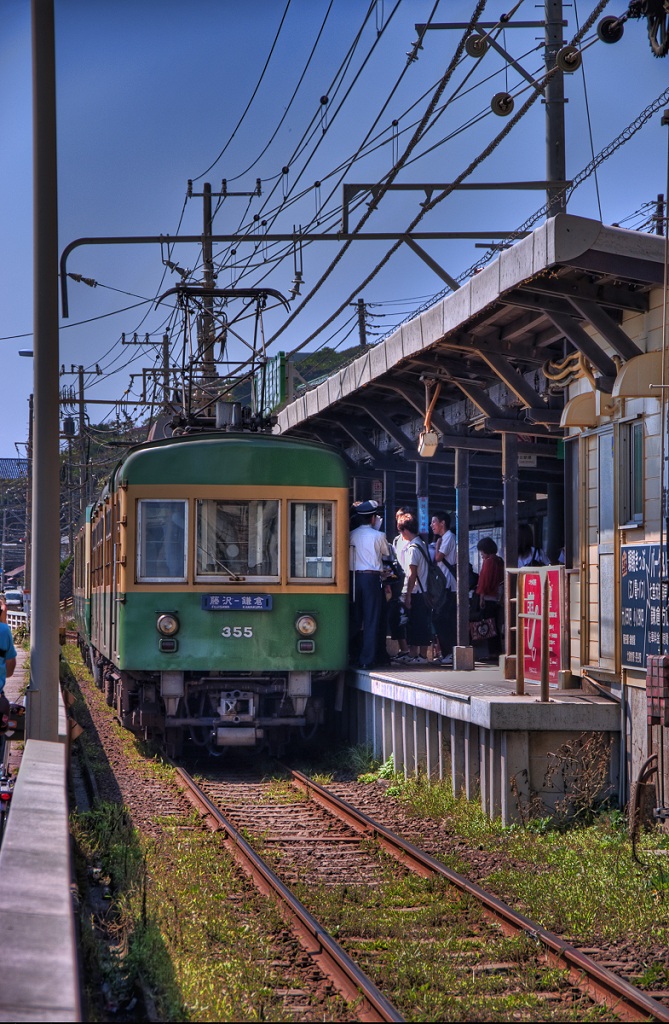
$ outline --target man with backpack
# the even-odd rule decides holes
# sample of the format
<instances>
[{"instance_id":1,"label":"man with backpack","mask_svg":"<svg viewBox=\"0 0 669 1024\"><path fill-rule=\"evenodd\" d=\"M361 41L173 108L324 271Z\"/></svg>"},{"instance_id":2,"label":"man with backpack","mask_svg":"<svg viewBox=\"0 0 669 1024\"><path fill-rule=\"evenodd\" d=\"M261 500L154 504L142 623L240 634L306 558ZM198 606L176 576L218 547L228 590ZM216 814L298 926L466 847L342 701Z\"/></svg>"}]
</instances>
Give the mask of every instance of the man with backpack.
<instances>
[{"instance_id":1,"label":"man with backpack","mask_svg":"<svg viewBox=\"0 0 669 1024\"><path fill-rule=\"evenodd\" d=\"M424 543L420 537L417 519L412 512L399 511L396 519L400 537L395 544L397 556L404 573L404 581L400 601L407 615L406 635L408 650L400 653L393 661L396 665L423 665L428 663L427 650L432 638L429 609L425 597L428 587L429 554Z\"/></svg>"}]
</instances>

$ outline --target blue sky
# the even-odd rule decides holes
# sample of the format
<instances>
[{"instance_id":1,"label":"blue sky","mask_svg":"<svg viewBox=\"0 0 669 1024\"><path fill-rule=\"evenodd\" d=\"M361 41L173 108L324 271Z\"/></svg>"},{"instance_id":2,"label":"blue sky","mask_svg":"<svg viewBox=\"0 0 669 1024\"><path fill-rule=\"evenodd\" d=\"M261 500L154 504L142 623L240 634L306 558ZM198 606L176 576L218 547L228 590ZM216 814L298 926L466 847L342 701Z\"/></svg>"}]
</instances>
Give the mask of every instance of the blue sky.
<instances>
[{"instance_id":1,"label":"blue sky","mask_svg":"<svg viewBox=\"0 0 669 1024\"><path fill-rule=\"evenodd\" d=\"M461 31L431 31L382 112L406 65L417 22L428 21L435 0L378 0L365 24L368 0L290 0L258 0L243 5L235 0L56 0L60 247L81 236L147 234L200 233L202 220L201 199L185 200L188 178L199 192L205 180L218 192L225 177L231 191L252 191L262 178L262 198L227 198L216 214L215 232L234 232L257 215L279 232L310 224L312 230L336 230L342 181L377 181L393 164L392 120L398 120L397 152L402 153L461 37ZM0 7L0 224L0 331L5 381L0 457L14 456L27 435L28 397L32 388L32 361L18 357L18 349L32 347L31 89L30 6L27 0L10 0ZM148 334L155 344L176 322L167 305L156 310L150 300L180 280L162 265L160 247L84 247L72 255L68 269L99 282L94 289L70 281L70 318L61 322L60 363L102 368L103 375L87 374L87 395L117 400L130 386L129 375L154 364L158 349L122 347L120 335ZM652 55L643 22L628 22L622 41L613 47L596 41L585 49L583 71L566 78L567 174L572 178L628 125L669 85L669 61ZM498 91L517 92L523 81L491 51L478 63L464 56L441 97L445 108L414 151L415 160L401 171L398 182L447 182L462 172L504 126L504 120L489 112L490 99ZM604 163L592 177L572 195L569 212L603 219L607 223L622 221L667 189L668 129L660 127L660 113ZM422 220L422 231L512 231L544 203L542 192L455 193ZM382 333L442 288L442 282L405 246L361 293L370 306L371 330ZM352 246L323 286L269 349L289 351L318 328L383 258L387 243L360 242ZM544 107L538 101L470 180L542 179L545 172ZM290 251L282 262L260 249L240 282L249 287L261 282L288 294L295 271ZM419 192L389 195L367 225L369 230L402 231L418 212ZM483 254L471 241L437 241L423 245L456 278ZM498 40L533 74L538 74L543 60L536 29L508 29ZM319 242L303 249L304 296L337 254L337 245ZM355 344L356 331L347 311L308 346ZM219 285L228 286L252 254L249 246L234 256L218 245ZM433 20L470 20L474 0L441 0ZM596 0L565 6L567 40L591 13ZM378 116L379 144L343 173L334 172L357 151ZM171 258L187 269L198 268L199 250L177 245ZM510 0L489 0L482 19L492 22L511 7ZM282 327L286 313L268 311L264 327L268 339ZM361 39L338 86L332 84L358 31ZM542 8L525 0L515 17L537 20ZM322 35L293 103L291 99L321 27ZM114 414L111 408L91 407L92 423ZM268 63L248 113L238 124ZM611 4L605 13L621 13L623 6ZM516 111L529 94L517 97Z\"/></svg>"}]
</instances>

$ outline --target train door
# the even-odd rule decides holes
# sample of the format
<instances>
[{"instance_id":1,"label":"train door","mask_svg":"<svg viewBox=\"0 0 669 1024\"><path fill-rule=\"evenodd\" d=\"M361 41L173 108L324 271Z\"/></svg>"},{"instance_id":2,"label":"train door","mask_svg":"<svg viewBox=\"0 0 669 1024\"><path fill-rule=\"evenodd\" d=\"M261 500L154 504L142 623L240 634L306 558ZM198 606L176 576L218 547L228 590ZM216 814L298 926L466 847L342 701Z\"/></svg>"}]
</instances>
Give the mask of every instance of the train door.
<instances>
[{"instance_id":1,"label":"train door","mask_svg":"<svg viewBox=\"0 0 669 1024\"><path fill-rule=\"evenodd\" d=\"M103 649L108 658L111 654L112 610L113 601L112 586L112 564L113 560L112 539L112 516L111 505L107 503L104 510L104 562L103 585Z\"/></svg>"},{"instance_id":2,"label":"train door","mask_svg":"<svg viewBox=\"0 0 669 1024\"><path fill-rule=\"evenodd\" d=\"M615 567L616 563L616 481L614 429L610 427L584 438L584 488L583 493L585 530L583 560L582 620L583 635L582 656L583 664L612 672L616 670L616 630L618 599Z\"/></svg>"}]
</instances>

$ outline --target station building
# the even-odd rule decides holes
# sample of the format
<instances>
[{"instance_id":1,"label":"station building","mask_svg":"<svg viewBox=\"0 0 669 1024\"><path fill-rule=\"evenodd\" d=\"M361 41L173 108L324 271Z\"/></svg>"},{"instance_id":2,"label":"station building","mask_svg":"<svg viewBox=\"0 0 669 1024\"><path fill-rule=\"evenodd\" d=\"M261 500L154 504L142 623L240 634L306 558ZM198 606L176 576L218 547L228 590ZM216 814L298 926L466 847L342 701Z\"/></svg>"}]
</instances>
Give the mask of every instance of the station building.
<instances>
[{"instance_id":1,"label":"station building","mask_svg":"<svg viewBox=\"0 0 669 1024\"><path fill-rule=\"evenodd\" d=\"M615 784L622 804L652 755L657 772L656 803L660 814L669 801L669 757L665 757L669 715L669 627L667 617L667 275L665 239L561 213L501 253L496 260L323 382L302 393L279 412L278 431L319 438L346 452L356 498L376 498L385 502L388 535L393 537L393 510L401 504L417 505L424 530L435 511L456 510L458 550L458 647L468 648L467 562L476 560L476 542L484 533L496 538L508 569L517 565L518 525L527 522L561 576L550 600L550 698L538 719L526 701L510 697L527 626L514 616L523 609L517 574L508 573L506 651L496 675L505 695L503 716L474 723L474 711L443 705L451 719L450 746L454 787L462 777L468 794L477 784L489 811L509 818L509 779L523 769L531 780L533 763L563 734L569 704L572 719L566 730L609 729L614 740ZM468 688L458 670L444 686L454 699ZM365 714L373 733L385 706L376 702ZM380 678L355 683L369 693L394 681ZM417 729L414 703L413 737L423 733L423 718ZM426 739L412 745L430 748L428 711ZM473 668L473 661L462 656L460 668Z\"/></svg>"}]
</instances>

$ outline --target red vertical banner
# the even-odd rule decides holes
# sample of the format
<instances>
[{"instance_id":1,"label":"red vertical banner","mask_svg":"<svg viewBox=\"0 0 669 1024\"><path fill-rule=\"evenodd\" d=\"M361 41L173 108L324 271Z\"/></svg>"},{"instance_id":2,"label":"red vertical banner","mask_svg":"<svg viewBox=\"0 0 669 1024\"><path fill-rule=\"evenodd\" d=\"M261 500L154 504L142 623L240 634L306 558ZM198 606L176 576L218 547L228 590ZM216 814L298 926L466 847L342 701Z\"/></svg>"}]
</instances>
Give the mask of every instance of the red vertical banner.
<instances>
[{"instance_id":1,"label":"red vertical banner","mask_svg":"<svg viewBox=\"0 0 669 1024\"><path fill-rule=\"evenodd\" d=\"M522 614L538 617L523 620L524 679L538 682L541 678L541 622L543 579L544 574L537 571L529 571L524 574L523 603ZM559 680L558 673L561 669L562 623L561 579L560 567L547 569L549 598L549 684L557 686Z\"/></svg>"}]
</instances>

